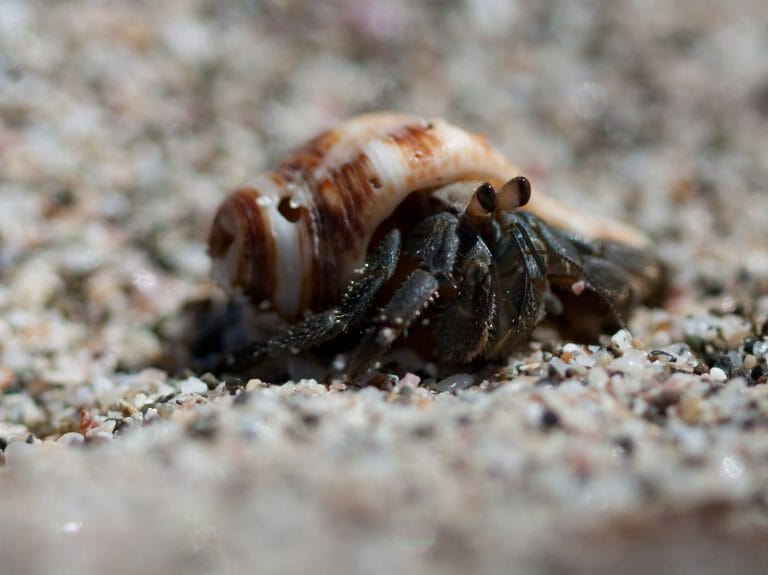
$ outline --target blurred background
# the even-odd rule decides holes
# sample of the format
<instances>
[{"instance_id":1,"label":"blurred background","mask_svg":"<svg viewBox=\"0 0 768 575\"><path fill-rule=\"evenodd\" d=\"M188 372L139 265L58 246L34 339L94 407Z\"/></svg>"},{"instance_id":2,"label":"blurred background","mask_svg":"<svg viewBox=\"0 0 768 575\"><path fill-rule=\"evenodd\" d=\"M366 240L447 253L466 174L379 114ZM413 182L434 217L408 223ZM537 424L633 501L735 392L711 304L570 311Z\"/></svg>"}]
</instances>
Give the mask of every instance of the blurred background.
<instances>
[{"instance_id":1,"label":"blurred background","mask_svg":"<svg viewBox=\"0 0 768 575\"><path fill-rule=\"evenodd\" d=\"M0 437L56 436L83 428L82 406L101 410L142 390L160 395L167 375L143 368L157 363L186 303L212 297L205 243L213 212L225 194L274 164L290 149L346 117L366 111L387 110L442 117L469 130L482 132L546 191L581 209L625 220L651 233L671 270L674 288L666 310L652 317L672 335L659 335L658 346L684 336L685 317L708 310L733 315L736 326L752 313L768 317L768 250L768 8L763 0L461 0L416 2L401 0L258 1L216 0L0 0L0 392ZM31 474L12 493L45 491L43 475ZM546 541L546 532L530 529L520 540ZM30 540L9 529L4 541ZM462 550L449 530L447 546ZM16 560L30 558L20 545ZM482 523L475 534L492 532ZM731 340L737 346L748 329ZM29 533L40 534L33 519Z\"/></svg>"}]
</instances>

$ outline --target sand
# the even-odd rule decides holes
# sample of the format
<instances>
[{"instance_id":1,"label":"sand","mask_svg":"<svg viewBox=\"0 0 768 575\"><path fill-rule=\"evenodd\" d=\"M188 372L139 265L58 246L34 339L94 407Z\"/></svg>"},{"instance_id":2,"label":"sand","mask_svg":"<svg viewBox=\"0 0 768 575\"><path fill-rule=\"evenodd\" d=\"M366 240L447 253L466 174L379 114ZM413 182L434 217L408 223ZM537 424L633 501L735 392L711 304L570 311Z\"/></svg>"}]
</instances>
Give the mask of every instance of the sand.
<instances>
[{"instance_id":1,"label":"sand","mask_svg":"<svg viewBox=\"0 0 768 575\"><path fill-rule=\"evenodd\" d=\"M0 571L7 573L493 573L763 573L768 529L768 138L768 13L760 0L721 2L505 2L498 0L434 3L335 0L330 2L174 0L163 2L0 0ZM462 389L461 379L442 384L405 376L390 390L353 390L312 380L312 362L298 364L296 382L253 379L236 385L181 367L202 318L225 305L225 297L210 281L205 241L215 208L228 191L251 180L304 140L350 115L373 110L393 110L445 119L486 136L547 192L585 211L629 222L648 232L670 271L670 293L658 307L639 307L624 330L583 345L544 330L504 366L504 377Z\"/></svg>"}]
</instances>

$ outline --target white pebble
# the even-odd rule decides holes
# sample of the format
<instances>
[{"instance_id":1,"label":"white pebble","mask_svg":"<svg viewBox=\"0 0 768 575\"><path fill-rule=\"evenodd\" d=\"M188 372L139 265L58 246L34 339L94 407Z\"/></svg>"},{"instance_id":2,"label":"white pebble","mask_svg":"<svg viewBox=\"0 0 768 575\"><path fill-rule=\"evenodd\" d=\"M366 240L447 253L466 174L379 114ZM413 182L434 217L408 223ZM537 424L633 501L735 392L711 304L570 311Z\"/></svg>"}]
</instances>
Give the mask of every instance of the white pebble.
<instances>
[{"instance_id":1,"label":"white pebble","mask_svg":"<svg viewBox=\"0 0 768 575\"><path fill-rule=\"evenodd\" d=\"M745 465L740 459L734 456L727 456L721 462L721 475L727 479L734 480L741 478L745 470Z\"/></svg>"},{"instance_id":2,"label":"white pebble","mask_svg":"<svg viewBox=\"0 0 768 575\"><path fill-rule=\"evenodd\" d=\"M146 404L152 403L152 401L146 393L140 392L135 395L132 400L133 405L136 409L140 409Z\"/></svg>"},{"instance_id":3,"label":"white pebble","mask_svg":"<svg viewBox=\"0 0 768 575\"><path fill-rule=\"evenodd\" d=\"M7 445L4 451L6 462L8 464L17 463L30 455L33 448L32 446L24 441L13 441Z\"/></svg>"},{"instance_id":4,"label":"white pebble","mask_svg":"<svg viewBox=\"0 0 768 575\"><path fill-rule=\"evenodd\" d=\"M602 349L594 353L593 358L596 366L607 367L614 358L612 354Z\"/></svg>"},{"instance_id":5,"label":"white pebble","mask_svg":"<svg viewBox=\"0 0 768 575\"><path fill-rule=\"evenodd\" d=\"M628 350L632 348L632 344L633 340L632 336L628 330L622 329L617 332L612 336L611 341L611 348L619 352L623 353Z\"/></svg>"},{"instance_id":6,"label":"white pebble","mask_svg":"<svg viewBox=\"0 0 768 575\"><path fill-rule=\"evenodd\" d=\"M98 439L106 441L110 441L114 438L112 432L99 431L97 432L89 432L88 435L89 439Z\"/></svg>"},{"instance_id":7,"label":"white pebble","mask_svg":"<svg viewBox=\"0 0 768 575\"><path fill-rule=\"evenodd\" d=\"M74 432L69 432L64 434L56 440L56 443L62 445L78 445L83 444L85 440L84 436L80 433Z\"/></svg>"},{"instance_id":8,"label":"white pebble","mask_svg":"<svg viewBox=\"0 0 768 575\"><path fill-rule=\"evenodd\" d=\"M583 350L581 346L573 343L567 343L563 346L562 350L564 353L568 353L576 355L579 354L583 354Z\"/></svg>"},{"instance_id":9,"label":"white pebble","mask_svg":"<svg viewBox=\"0 0 768 575\"><path fill-rule=\"evenodd\" d=\"M601 367L596 367L589 371L588 377L588 381L589 385L598 389L604 389L609 380L607 371Z\"/></svg>"},{"instance_id":10,"label":"white pebble","mask_svg":"<svg viewBox=\"0 0 768 575\"><path fill-rule=\"evenodd\" d=\"M398 387L407 386L414 387L414 388L418 386L421 380L420 377L410 372L408 372L402 377L398 383Z\"/></svg>"},{"instance_id":11,"label":"white pebble","mask_svg":"<svg viewBox=\"0 0 768 575\"><path fill-rule=\"evenodd\" d=\"M91 429L87 432L88 437L104 437L109 436L110 440L112 437L112 435L116 426L116 420L108 420L95 427Z\"/></svg>"},{"instance_id":12,"label":"white pebble","mask_svg":"<svg viewBox=\"0 0 768 575\"><path fill-rule=\"evenodd\" d=\"M593 367L595 364L595 359L590 356L582 354L577 356L575 360L578 365L586 367Z\"/></svg>"},{"instance_id":13,"label":"white pebble","mask_svg":"<svg viewBox=\"0 0 768 575\"><path fill-rule=\"evenodd\" d=\"M757 358L761 358L765 357L768 352L768 341L760 341L753 344L753 355Z\"/></svg>"},{"instance_id":14,"label":"white pebble","mask_svg":"<svg viewBox=\"0 0 768 575\"><path fill-rule=\"evenodd\" d=\"M558 375L562 377L565 377L568 369L570 365L566 364L561 358L554 356L547 364L554 368Z\"/></svg>"},{"instance_id":15,"label":"white pebble","mask_svg":"<svg viewBox=\"0 0 768 575\"><path fill-rule=\"evenodd\" d=\"M718 367L712 367L709 373L713 380L717 382L724 382L727 380L727 376L726 372L722 369Z\"/></svg>"},{"instance_id":16,"label":"white pebble","mask_svg":"<svg viewBox=\"0 0 768 575\"><path fill-rule=\"evenodd\" d=\"M636 350L626 352L623 356L613 360L608 366L609 370L618 371L641 380L650 362L647 359L647 355L643 352Z\"/></svg>"},{"instance_id":17,"label":"white pebble","mask_svg":"<svg viewBox=\"0 0 768 575\"><path fill-rule=\"evenodd\" d=\"M263 388L268 388L269 384L265 382L260 379L250 379L246 385L246 391L252 391Z\"/></svg>"},{"instance_id":18,"label":"white pebble","mask_svg":"<svg viewBox=\"0 0 768 575\"><path fill-rule=\"evenodd\" d=\"M11 284L11 292L13 299L13 304L21 308L31 309L43 307L63 285L62 281L53 266L37 257L24 264L20 265Z\"/></svg>"},{"instance_id":19,"label":"white pebble","mask_svg":"<svg viewBox=\"0 0 768 575\"><path fill-rule=\"evenodd\" d=\"M195 377L190 377L181 384L180 388L182 393L187 394L191 394L195 393L200 394L206 394L208 390L207 385L201 380Z\"/></svg>"},{"instance_id":20,"label":"white pebble","mask_svg":"<svg viewBox=\"0 0 768 575\"><path fill-rule=\"evenodd\" d=\"M741 341L742 341L751 334L751 325L746 321L739 317L727 316L722 321L720 331L724 340L729 347L737 347Z\"/></svg>"}]
</instances>

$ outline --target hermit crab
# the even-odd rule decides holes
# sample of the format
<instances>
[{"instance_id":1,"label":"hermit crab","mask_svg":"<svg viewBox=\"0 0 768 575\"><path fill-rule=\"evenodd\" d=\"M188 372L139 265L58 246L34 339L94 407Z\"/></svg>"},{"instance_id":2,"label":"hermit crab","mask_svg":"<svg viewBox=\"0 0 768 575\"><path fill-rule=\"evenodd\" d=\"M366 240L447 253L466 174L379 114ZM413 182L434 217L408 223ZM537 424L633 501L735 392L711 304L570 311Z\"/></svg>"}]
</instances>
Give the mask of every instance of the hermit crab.
<instances>
[{"instance_id":1,"label":"hermit crab","mask_svg":"<svg viewBox=\"0 0 768 575\"><path fill-rule=\"evenodd\" d=\"M312 139L277 167L225 198L215 217L208 241L214 279L227 290L243 294L255 304L265 304L291 323L267 341L245 344L218 357L216 371L240 372L267 359L301 351L350 334L360 334L346 373L349 381L360 382L375 375L385 354L398 338L426 323L431 357L449 366L503 358L526 339L546 315L583 315L588 294L612 315L621 318L637 300L647 297L659 287L663 270L643 233L620 223L579 214L541 193L481 135L469 133L440 120L384 113L356 117Z\"/></svg>"}]
</instances>

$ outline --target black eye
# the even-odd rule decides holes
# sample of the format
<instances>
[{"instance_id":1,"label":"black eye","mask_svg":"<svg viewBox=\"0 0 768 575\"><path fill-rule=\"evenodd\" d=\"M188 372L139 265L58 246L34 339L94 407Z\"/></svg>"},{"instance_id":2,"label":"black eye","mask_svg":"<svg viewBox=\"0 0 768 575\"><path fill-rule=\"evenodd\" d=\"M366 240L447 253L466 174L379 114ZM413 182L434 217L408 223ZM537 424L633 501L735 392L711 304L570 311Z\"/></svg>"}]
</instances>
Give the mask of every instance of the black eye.
<instances>
[{"instance_id":1,"label":"black eye","mask_svg":"<svg viewBox=\"0 0 768 575\"><path fill-rule=\"evenodd\" d=\"M496 191L490 183L486 182L478 186L476 192L477 199L484 210L490 213L494 212L496 209Z\"/></svg>"},{"instance_id":2,"label":"black eye","mask_svg":"<svg viewBox=\"0 0 768 575\"><path fill-rule=\"evenodd\" d=\"M519 176L513 179L517 182L519 197L519 206L524 206L529 202L531 195L531 183L525 176Z\"/></svg>"}]
</instances>

